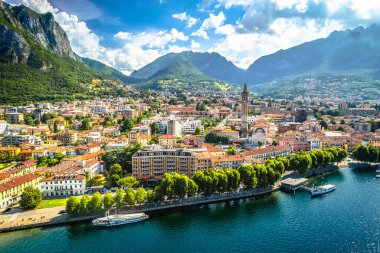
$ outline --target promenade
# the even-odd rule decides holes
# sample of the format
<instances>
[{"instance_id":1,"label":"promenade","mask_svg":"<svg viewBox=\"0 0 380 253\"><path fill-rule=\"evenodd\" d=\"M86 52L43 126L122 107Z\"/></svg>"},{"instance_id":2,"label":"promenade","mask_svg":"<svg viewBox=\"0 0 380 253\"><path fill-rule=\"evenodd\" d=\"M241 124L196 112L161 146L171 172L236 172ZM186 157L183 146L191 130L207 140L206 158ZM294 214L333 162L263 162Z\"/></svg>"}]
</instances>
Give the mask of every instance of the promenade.
<instances>
[{"instance_id":1,"label":"promenade","mask_svg":"<svg viewBox=\"0 0 380 253\"><path fill-rule=\"evenodd\" d=\"M39 209L27 211L17 211L12 214L0 214L0 232L7 232L32 228L49 226L82 222L91 220L97 217L103 216L104 214L73 217L67 214L59 214L60 211L65 209L65 207L55 207L53 208ZM279 189L279 183L278 183L272 187L258 189L244 190L228 193L216 193L209 196L199 196L177 200L173 200L163 201L152 204L147 203L143 205L137 205L123 208L117 212L123 214L138 212L153 212L178 208L203 205L227 201L253 197L270 193Z\"/></svg>"}]
</instances>

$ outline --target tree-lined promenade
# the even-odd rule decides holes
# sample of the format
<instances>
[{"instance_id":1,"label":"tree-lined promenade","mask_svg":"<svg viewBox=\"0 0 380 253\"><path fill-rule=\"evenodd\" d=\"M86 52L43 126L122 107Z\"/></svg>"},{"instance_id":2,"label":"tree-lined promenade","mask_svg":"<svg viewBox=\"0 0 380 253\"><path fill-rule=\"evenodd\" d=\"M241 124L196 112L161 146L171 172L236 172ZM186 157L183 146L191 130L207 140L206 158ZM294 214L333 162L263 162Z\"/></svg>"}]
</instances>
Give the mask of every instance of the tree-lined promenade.
<instances>
[{"instance_id":1,"label":"tree-lined promenade","mask_svg":"<svg viewBox=\"0 0 380 253\"><path fill-rule=\"evenodd\" d=\"M148 203L152 204L170 200L180 200L188 198L201 197L206 197L216 193L220 194L227 193L235 193L241 190L264 189L275 185L281 178L285 170L294 170L302 174L307 173L311 168L340 162L347 157L347 153L344 149L338 148L329 149L295 153L288 158L283 157L279 157L275 159L268 160L263 164L249 165L251 164L242 164L236 170L231 168L219 170L207 169L203 171L197 171L194 176L190 178L186 175L175 173L167 173L159 184L152 190L147 191L141 187L134 189L138 184L138 181L132 177L128 177L123 179L115 178L114 184L123 187L116 190L115 194L107 193L103 196L99 193L95 193L92 197L84 194L81 198L73 196L68 199L66 206L66 211L72 215L85 215L98 213L115 208L129 207ZM117 171L121 169L117 164L114 164L112 170Z\"/></svg>"}]
</instances>

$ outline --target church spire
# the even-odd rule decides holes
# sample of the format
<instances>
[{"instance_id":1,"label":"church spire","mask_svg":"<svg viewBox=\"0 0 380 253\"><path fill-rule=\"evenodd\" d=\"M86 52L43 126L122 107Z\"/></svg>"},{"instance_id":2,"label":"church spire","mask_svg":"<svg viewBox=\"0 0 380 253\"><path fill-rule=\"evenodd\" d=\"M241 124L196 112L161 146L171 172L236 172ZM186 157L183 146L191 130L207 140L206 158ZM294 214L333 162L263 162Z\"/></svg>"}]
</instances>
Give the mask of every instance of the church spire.
<instances>
[{"instance_id":1,"label":"church spire","mask_svg":"<svg viewBox=\"0 0 380 253\"><path fill-rule=\"evenodd\" d=\"M248 90L247 85L245 82L244 85L243 91L244 93L248 93Z\"/></svg>"}]
</instances>

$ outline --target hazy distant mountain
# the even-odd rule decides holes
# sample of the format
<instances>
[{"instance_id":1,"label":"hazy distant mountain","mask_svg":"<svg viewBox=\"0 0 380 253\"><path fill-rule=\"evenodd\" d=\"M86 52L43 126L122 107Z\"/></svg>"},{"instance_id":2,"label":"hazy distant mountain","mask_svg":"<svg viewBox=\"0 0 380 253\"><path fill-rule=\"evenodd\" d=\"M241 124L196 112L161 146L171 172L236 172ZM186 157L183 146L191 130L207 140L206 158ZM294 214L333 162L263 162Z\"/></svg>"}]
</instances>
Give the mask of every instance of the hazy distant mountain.
<instances>
[{"instance_id":1,"label":"hazy distant mountain","mask_svg":"<svg viewBox=\"0 0 380 253\"><path fill-rule=\"evenodd\" d=\"M241 83L244 78L244 70L237 67L231 62L226 60L225 58L220 55L216 53L199 53L188 51L180 53L170 53L163 56L159 58L151 63L136 71L131 74L132 77L140 79L150 79L160 71L168 67L173 65L177 62L189 62L188 66L192 67L188 70L184 65L180 69L184 75L188 72L194 72L194 68L198 69L197 74L201 74L199 72L210 77L214 79L221 80L232 83Z\"/></svg>"},{"instance_id":2,"label":"hazy distant mountain","mask_svg":"<svg viewBox=\"0 0 380 253\"><path fill-rule=\"evenodd\" d=\"M360 70L371 71L380 69L380 26L373 25L367 28L359 27L353 30L349 30L331 33L327 38L319 39L296 46L286 50L281 50L273 54L259 58L246 70L246 78L250 84L269 82L280 79L302 75L309 73L332 73L346 71Z\"/></svg>"}]
</instances>

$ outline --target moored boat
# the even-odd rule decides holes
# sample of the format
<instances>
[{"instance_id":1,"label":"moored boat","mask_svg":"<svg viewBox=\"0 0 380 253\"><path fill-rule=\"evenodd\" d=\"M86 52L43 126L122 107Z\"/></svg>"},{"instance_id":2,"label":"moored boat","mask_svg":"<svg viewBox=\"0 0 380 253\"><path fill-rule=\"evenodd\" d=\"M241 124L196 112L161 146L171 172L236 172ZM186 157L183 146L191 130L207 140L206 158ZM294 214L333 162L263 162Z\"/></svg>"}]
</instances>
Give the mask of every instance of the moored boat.
<instances>
[{"instance_id":1,"label":"moored boat","mask_svg":"<svg viewBox=\"0 0 380 253\"><path fill-rule=\"evenodd\" d=\"M310 191L311 195L314 196L322 195L332 191L336 189L336 186L333 184L329 184L325 185L316 187L313 187Z\"/></svg>"},{"instance_id":2,"label":"moored boat","mask_svg":"<svg viewBox=\"0 0 380 253\"><path fill-rule=\"evenodd\" d=\"M147 214L143 213L133 213L135 214L115 215L107 215L104 217L98 218L93 220L92 223L94 226L101 227L110 227L128 224L142 221L150 217Z\"/></svg>"},{"instance_id":3,"label":"moored boat","mask_svg":"<svg viewBox=\"0 0 380 253\"><path fill-rule=\"evenodd\" d=\"M378 174L377 173L376 178L380 179L380 174Z\"/></svg>"}]
</instances>

